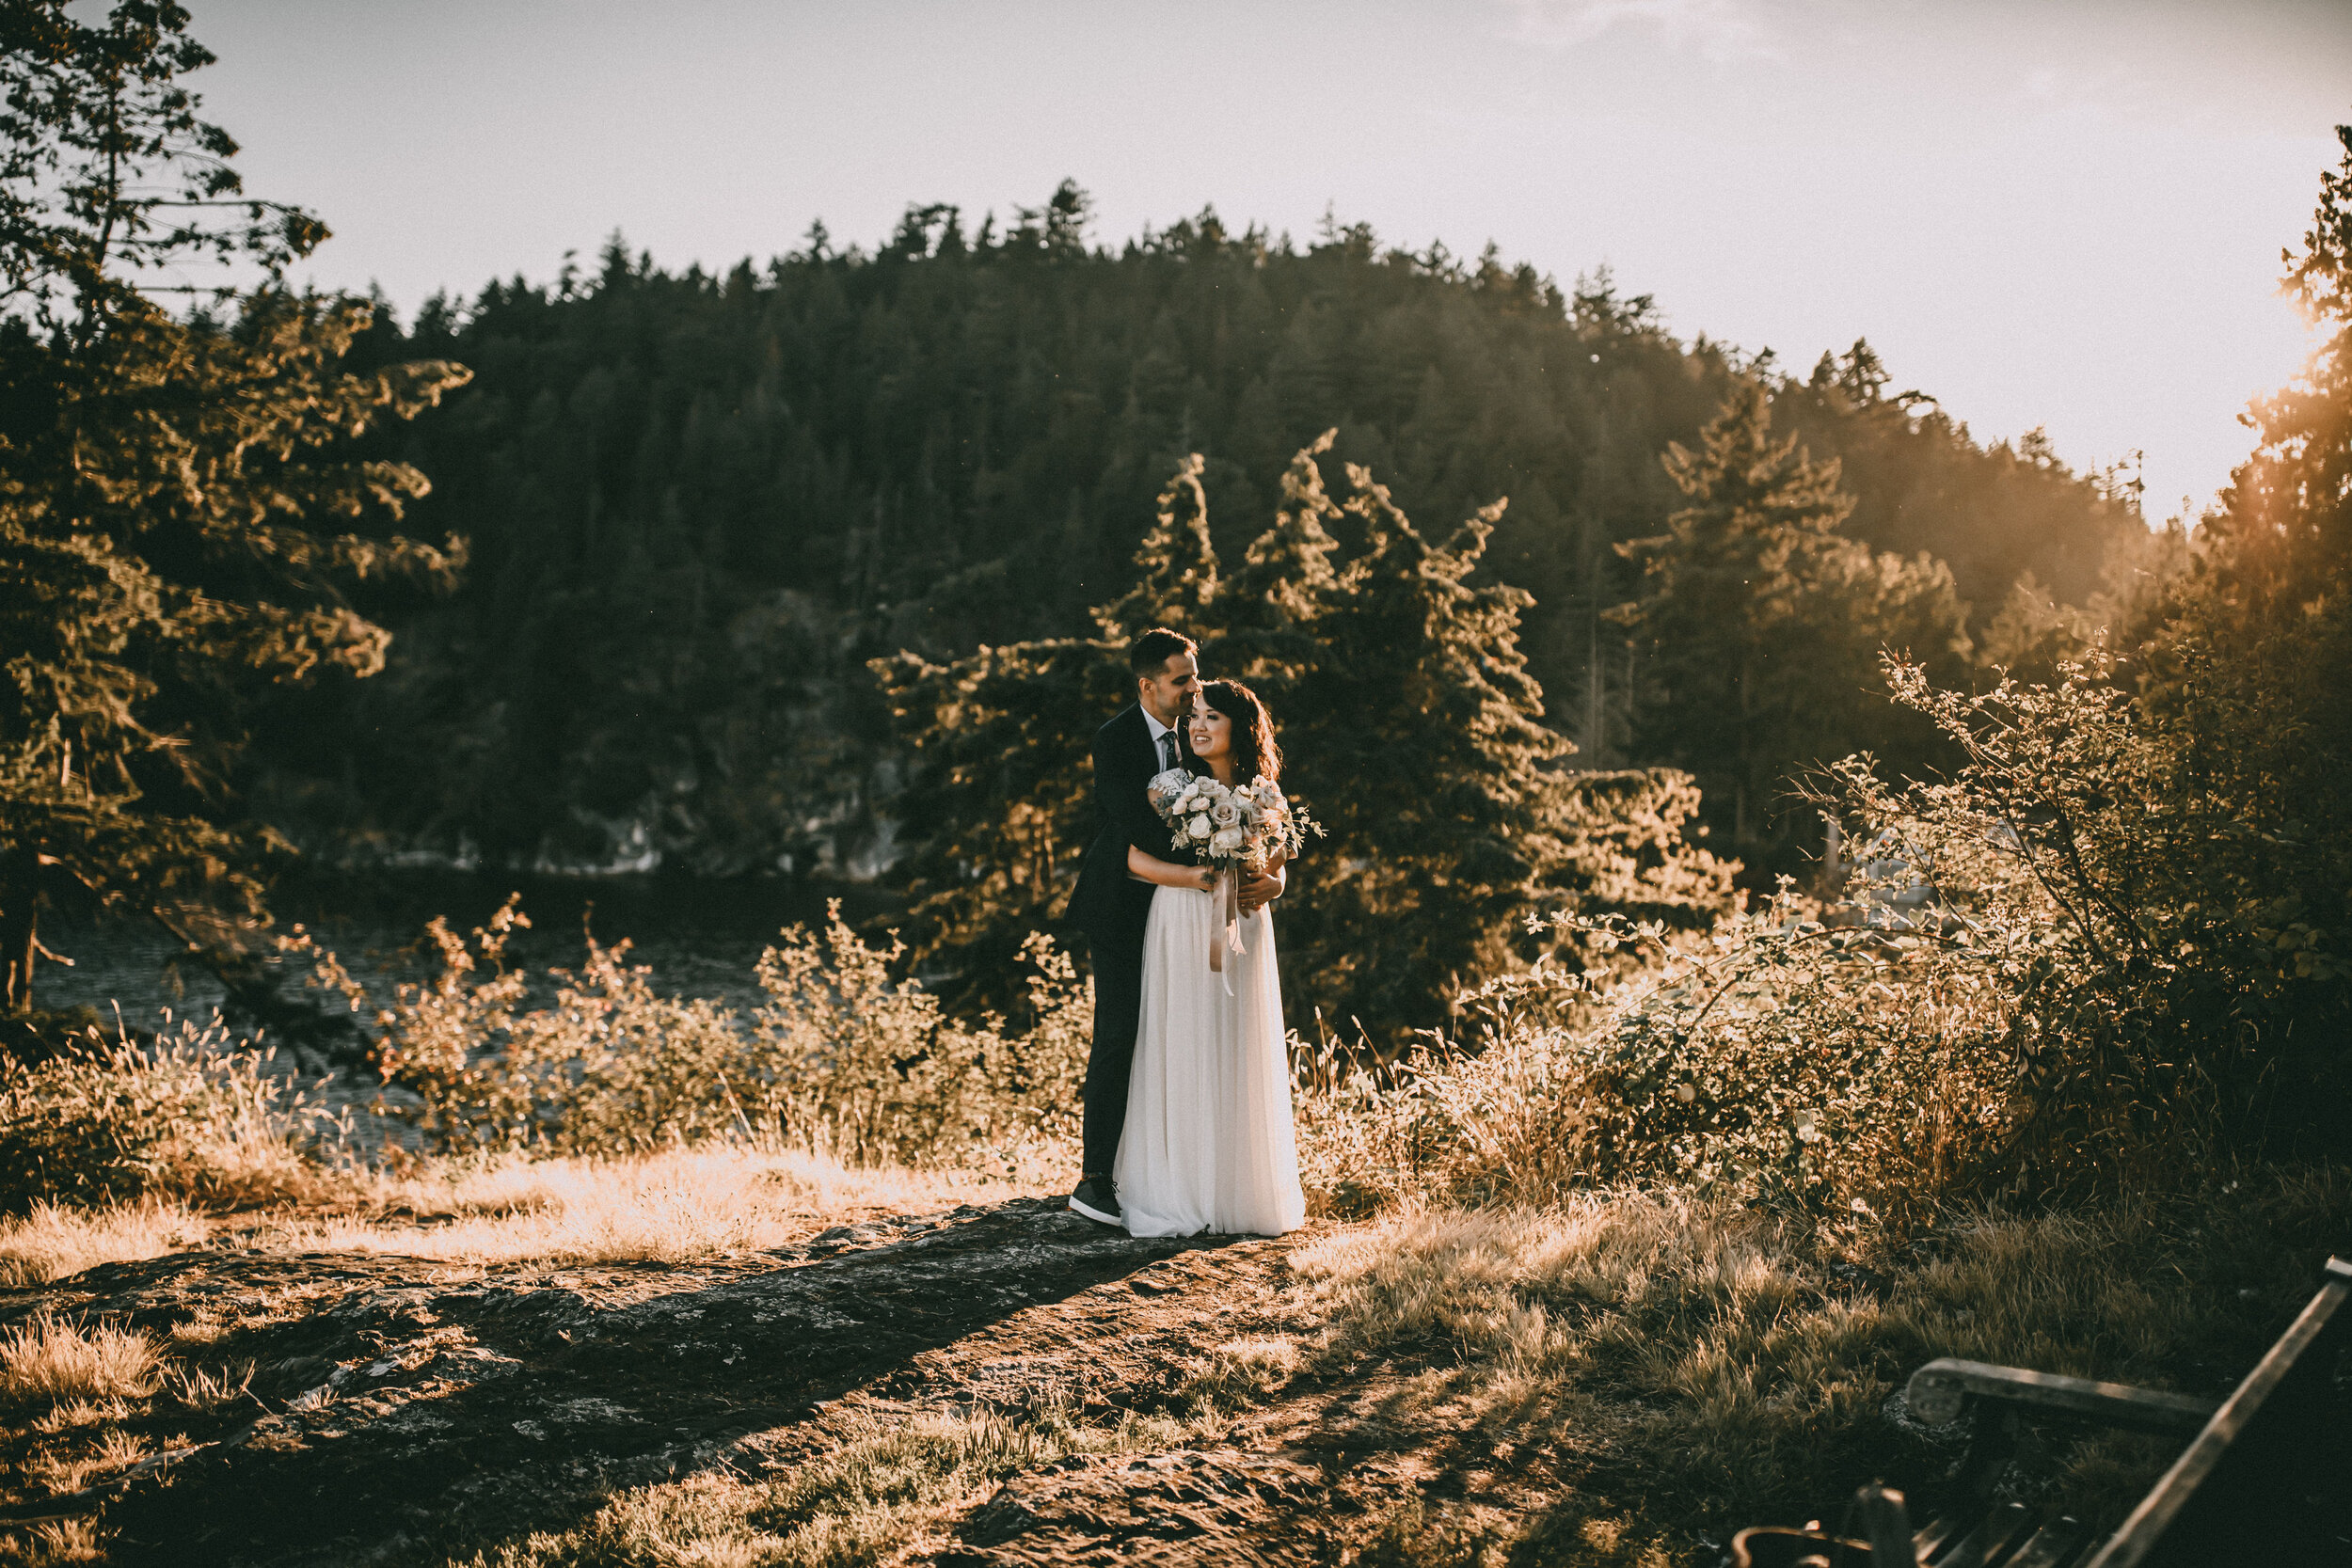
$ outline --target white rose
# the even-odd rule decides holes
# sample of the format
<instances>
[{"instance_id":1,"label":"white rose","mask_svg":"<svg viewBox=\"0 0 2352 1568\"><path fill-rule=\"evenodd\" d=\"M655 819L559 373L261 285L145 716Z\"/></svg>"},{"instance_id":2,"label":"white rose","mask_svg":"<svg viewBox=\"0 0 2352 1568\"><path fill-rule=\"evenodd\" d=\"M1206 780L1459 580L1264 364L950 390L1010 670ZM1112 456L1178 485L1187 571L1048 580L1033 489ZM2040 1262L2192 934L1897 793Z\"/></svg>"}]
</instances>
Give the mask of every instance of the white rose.
<instances>
[{"instance_id":1,"label":"white rose","mask_svg":"<svg viewBox=\"0 0 2352 1568\"><path fill-rule=\"evenodd\" d=\"M1211 832L1211 824L1209 816L1204 814L1193 815L1185 824L1186 832L1196 838L1207 838Z\"/></svg>"},{"instance_id":2,"label":"white rose","mask_svg":"<svg viewBox=\"0 0 2352 1568\"><path fill-rule=\"evenodd\" d=\"M1230 800L1217 802L1208 814L1213 821L1220 827L1230 827L1240 822L1242 816L1241 807Z\"/></svg>"},{"instance_id":3,"label":"white rose","mask_svg":"<svg viewBox=\"0 0 2352 1568\"><path fill-rule=\"evenodd\" d=\"M1246 835L1239 827L1224 827L1218 829L1210 839L1210 847L1213 851L1223 854L1231 854L1238 850L1246 840Z\"/></svg>"}]
</instances>

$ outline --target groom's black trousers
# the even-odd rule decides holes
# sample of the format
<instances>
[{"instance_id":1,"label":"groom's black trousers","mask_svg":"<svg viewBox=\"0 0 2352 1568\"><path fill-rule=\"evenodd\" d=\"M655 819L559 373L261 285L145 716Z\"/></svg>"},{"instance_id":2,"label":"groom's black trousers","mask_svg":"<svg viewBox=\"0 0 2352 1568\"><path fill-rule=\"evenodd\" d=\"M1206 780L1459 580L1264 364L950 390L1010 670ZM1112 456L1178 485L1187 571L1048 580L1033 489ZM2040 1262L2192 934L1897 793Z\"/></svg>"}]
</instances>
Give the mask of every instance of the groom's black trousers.
<instances>
[{"instance_id":1,"label":"groom's black trousers","mask_svg":"<svg viewBox=\"0 0 2352 1568\"><path fill-rule=\"evenodd\" d=\"M1088 937L1095 988L1093 1037L1083 1093L1084 1104L1082 1174L1110 1175L1124 1122L1143 990L1144 932L1139 928L1132 933Z\"/></svg>"}]
</instances>

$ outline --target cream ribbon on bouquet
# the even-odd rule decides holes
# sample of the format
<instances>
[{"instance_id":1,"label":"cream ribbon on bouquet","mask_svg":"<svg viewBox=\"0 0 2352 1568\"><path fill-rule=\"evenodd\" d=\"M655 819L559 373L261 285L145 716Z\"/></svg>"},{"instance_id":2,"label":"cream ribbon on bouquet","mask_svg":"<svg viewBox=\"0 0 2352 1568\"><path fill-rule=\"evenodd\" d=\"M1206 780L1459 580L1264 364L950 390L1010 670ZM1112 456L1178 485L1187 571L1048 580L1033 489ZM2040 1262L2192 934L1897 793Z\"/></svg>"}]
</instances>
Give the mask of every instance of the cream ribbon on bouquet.
<instances>
[{"instance_id":1,"label":"cream ribbon on bouquet","mask_svg":"<svg viewBox=\"0 0 2352 1568\"><path fill-rule=\"evenodd\" d=\"M1217 927L1212 931L1209 948L1209 967L1213 973L1226 975L1225 955L1229 952L1237 956L1246 956L1247 950L1240 934L1241 914L1238 898L1238 873L1229 865L1220 868L1212 891L1218 915ZM1232 995L1230 975L1224 981L1227 995Z\"/></svg>"},{"instance_id":2,"label":"cream ribbon on bouquet","mask_svg":"<svg viewBox=\"0 0 2352 1568\"><path fill-rule=\"evenodd\" d=\"M1170 830L1172 848L1194 853L1217 873L1211 889L1216 907L1218 929L1212 935L1209 956L1211 972L1227 974L1226 956L1247 954L1240 934L1239 879L1242 870L1264 866L1275 852L1293 857L1302 845L1304 830L1322 831L1300 810L1295 810L1273 783L1263 778L1236 787L1180 768L1164 771L1147 784L1147 799Z\"/></svg>"}]
</instances>

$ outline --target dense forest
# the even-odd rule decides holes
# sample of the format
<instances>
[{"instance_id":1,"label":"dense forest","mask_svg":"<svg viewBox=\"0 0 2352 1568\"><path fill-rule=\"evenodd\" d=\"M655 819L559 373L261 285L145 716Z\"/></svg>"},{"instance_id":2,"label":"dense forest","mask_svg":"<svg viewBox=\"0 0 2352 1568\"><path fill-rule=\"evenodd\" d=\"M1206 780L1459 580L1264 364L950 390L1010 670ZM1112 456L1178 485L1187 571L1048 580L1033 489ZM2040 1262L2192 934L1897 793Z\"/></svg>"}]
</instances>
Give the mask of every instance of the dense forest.
<instances>
[{"instance_id":1,"label":"dense forest","mask_svg":"<svg viewBox=\"0 0 2352 1568\"><path fill-rule=\"evenodd\" d=\"M889 862L902 765L867 660L906 651L939 659L1025 639L1088 634L1088 608L1119 595L1168 476L1196 451L1216 549L1231 561L1269 523L1293 453L1334 426L1331 463L1364 465L1423 527L1445 527L1507 497L1477 574L1533 594L1519 635L1549 723L1575 743L1579 768L1675 764L1697 772L1711 827L1759 873L1793 864L1790 820L1772 780L1861 742L1900 759L1924 737L1882 731L1872 648L1838 661L1740 758L1717 755L1706 673L1762 657L1805 665L1813 627L1740 651L1738 617L1667 622L1641 610L1670 522L1735 462L1775 461L1847 553L1835 569L1914 585L1896 596L1929 607L1916 652L1949 675L2027 657L2071 606L2096 606L2150 539L2122 473L2074 473L2038 437L1986 447L1924 393L1900 390L1865 341L1789 375L1772 357L1668 333L1650 296L1624 296L1605 272L1565 288L1528 266L1385 247L1367 228L1327 224L1311 245L1224 227L1211 211L1108 248L1088 244L1088 198L1067 183L1044 206L970 230L952 207L912 208L887 244L835 252L822 229L764 268L667 273L614 238L594 272L493 283L467 303L436 297L405 326L385 308L350 356L359 372L418 358L464 364L474 379L437 408L371 440L432 480L404 528L464 540L469 560L454 592L375 594L364 607L394 634L384 675L285 691L253 714L247 805L328 862L440 854L491 864L870 873ZM1689 452L1746 388L1762 389L1740 418Z\"/></svg>"}]
</instances>

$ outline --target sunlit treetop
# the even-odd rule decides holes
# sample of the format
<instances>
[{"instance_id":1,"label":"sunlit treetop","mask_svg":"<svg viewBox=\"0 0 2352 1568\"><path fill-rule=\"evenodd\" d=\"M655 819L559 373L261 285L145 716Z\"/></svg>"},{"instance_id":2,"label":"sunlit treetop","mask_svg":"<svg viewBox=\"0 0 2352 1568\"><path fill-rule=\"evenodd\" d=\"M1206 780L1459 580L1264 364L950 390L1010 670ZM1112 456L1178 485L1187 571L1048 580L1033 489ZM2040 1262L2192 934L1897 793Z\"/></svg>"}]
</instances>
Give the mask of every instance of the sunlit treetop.
<instances>
[{"instance_id":1,"label":"sunlit treetop","mask_svg":"<svg viewBox=\"0 0 2352 1568\"><path fill-rule=\"evenodd\" d=\"M169 0L120 0L96 24L78 20L67 0L0 0L0 287L6 309L45 328L93 321L125 294L220 302L257 281L273 282L328 236L323 222L302 208L248 196L231 161L239 148L224 129L200 118L201 101L182 80L215 58L186 32L190 13Z\"/></svg>"}]
</instances>

